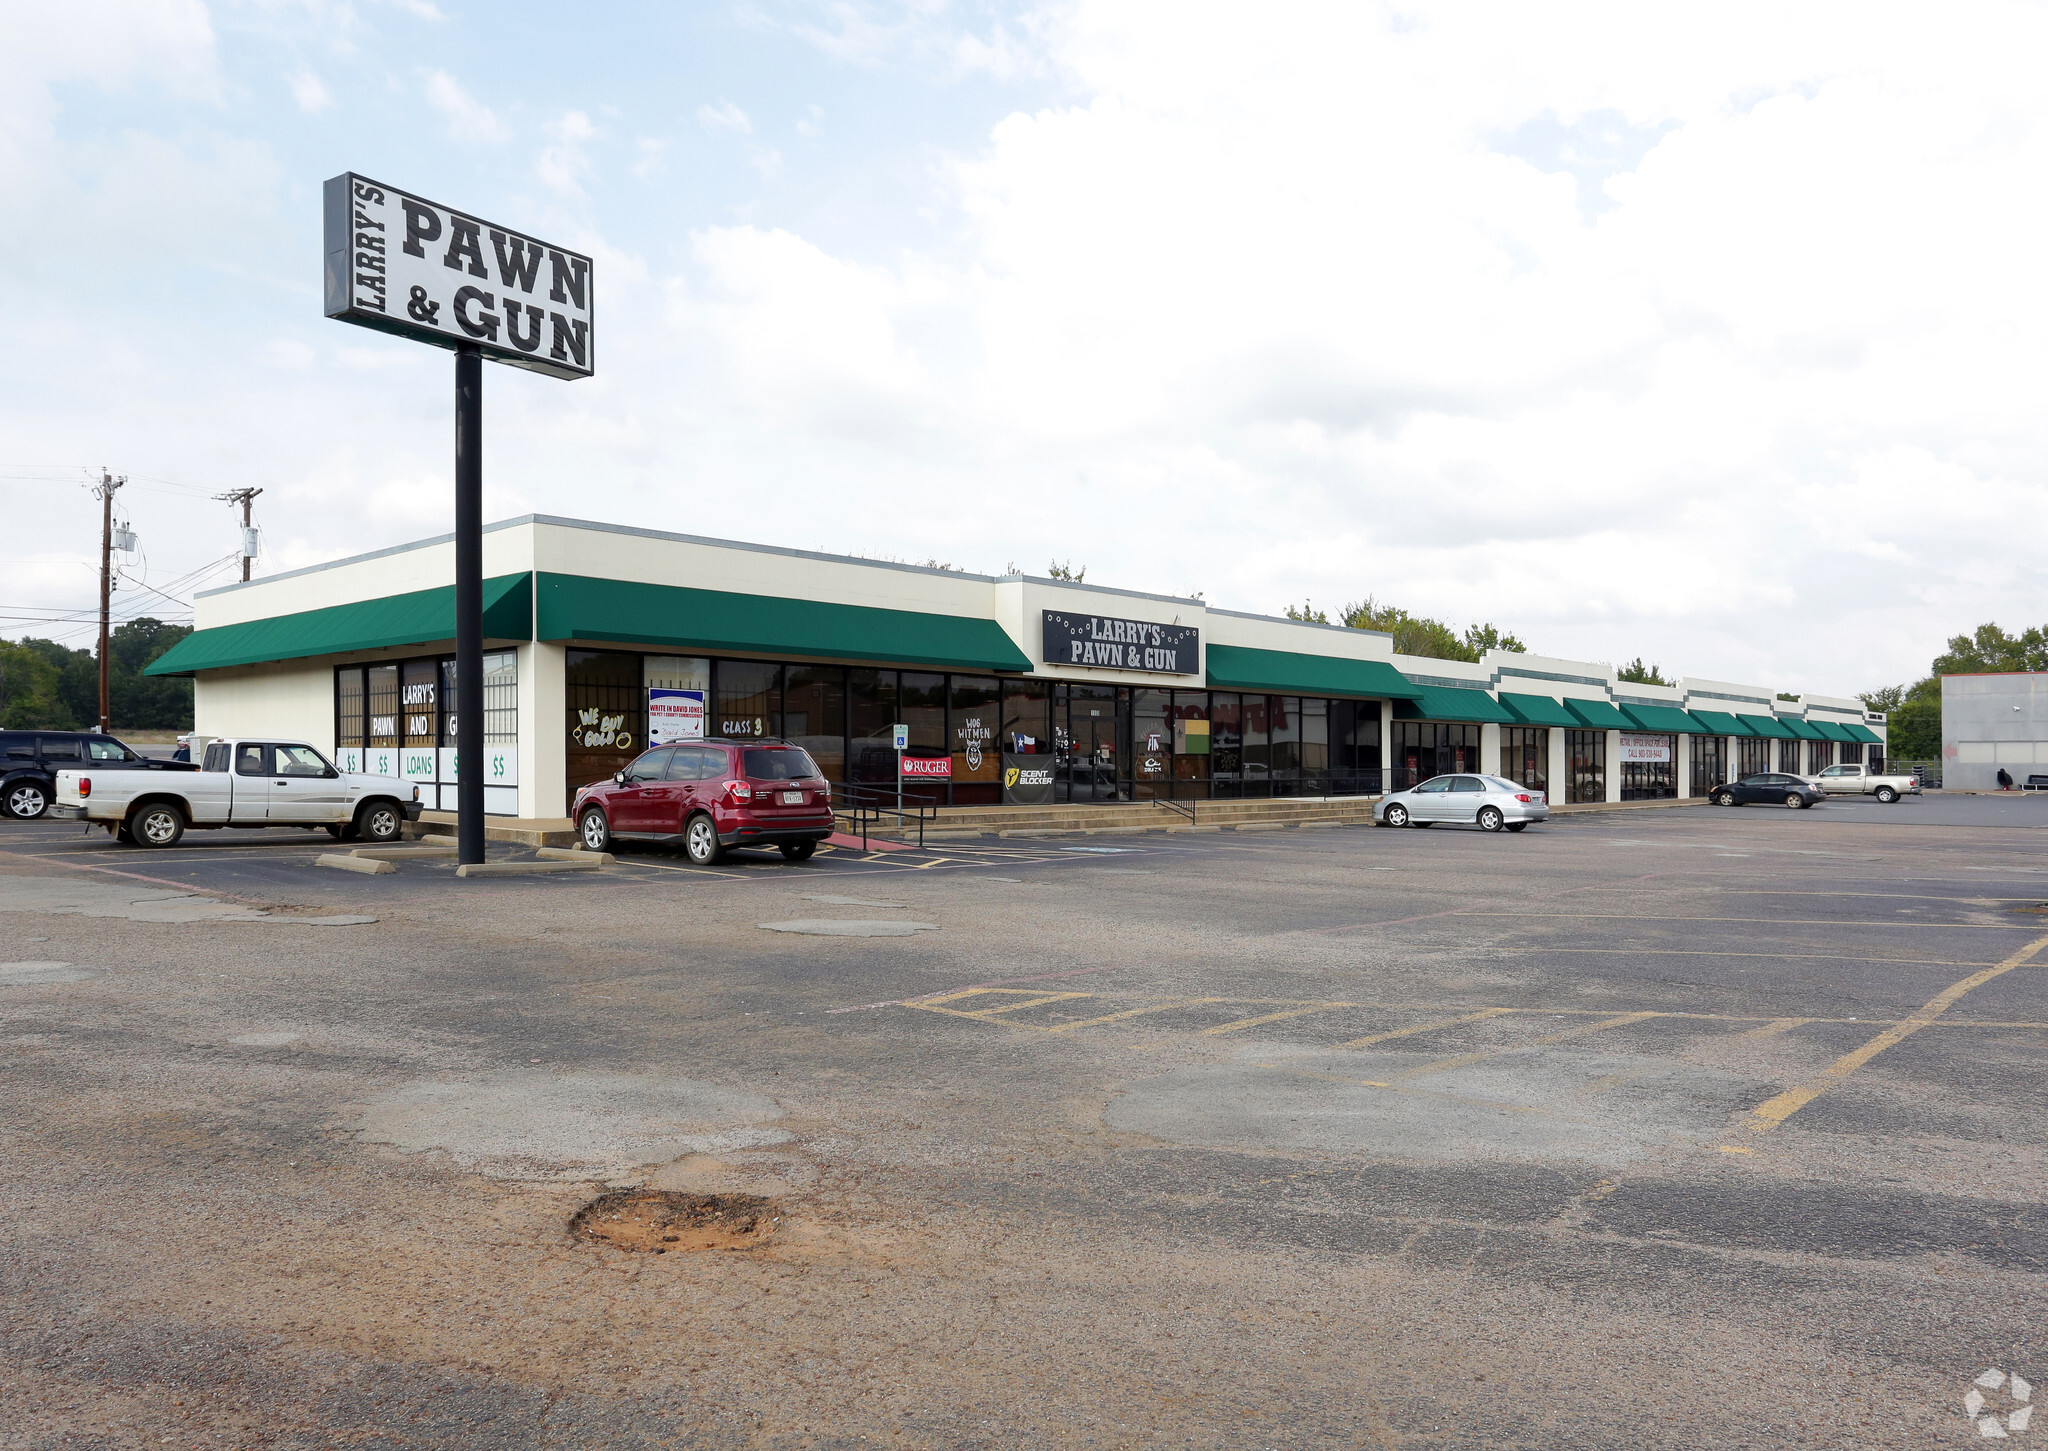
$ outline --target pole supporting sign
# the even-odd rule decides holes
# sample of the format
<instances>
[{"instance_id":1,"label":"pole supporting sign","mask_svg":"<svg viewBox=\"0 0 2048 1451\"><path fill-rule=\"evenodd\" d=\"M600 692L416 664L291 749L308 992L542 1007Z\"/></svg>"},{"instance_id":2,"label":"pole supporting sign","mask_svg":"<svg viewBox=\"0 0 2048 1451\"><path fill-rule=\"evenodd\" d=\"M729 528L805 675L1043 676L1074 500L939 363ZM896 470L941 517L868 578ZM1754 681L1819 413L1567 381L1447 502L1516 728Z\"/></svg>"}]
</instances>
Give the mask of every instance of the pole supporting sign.
<instances>
[{"instance_id":1,"label":"pole supporting sign","mask_svg":"<svg viewBox=\"0 0 2048 1451\"><path fill-rule=\"evenodd\" d=\"M482 362L485 358L565 380L594 374L594 273L592 258L351 172L325 182L323 309L328 317L451 350L455 356L455 745L458 857L465 866L485 859L484 786L486 781L482 652Z\"/></svg>"},{"instance_id":2,"label":"pole supporting sign","mask_svg":"<svg viewBox=\"0 0 2048 1451\"><path fill-rule=\"evenodd\" d=\"M454 350L472 346L489 359L564 379L588 377L595 371L592 258L350 172L325 182L324 307L326 316Z\"/></svg>"}]
</instances>

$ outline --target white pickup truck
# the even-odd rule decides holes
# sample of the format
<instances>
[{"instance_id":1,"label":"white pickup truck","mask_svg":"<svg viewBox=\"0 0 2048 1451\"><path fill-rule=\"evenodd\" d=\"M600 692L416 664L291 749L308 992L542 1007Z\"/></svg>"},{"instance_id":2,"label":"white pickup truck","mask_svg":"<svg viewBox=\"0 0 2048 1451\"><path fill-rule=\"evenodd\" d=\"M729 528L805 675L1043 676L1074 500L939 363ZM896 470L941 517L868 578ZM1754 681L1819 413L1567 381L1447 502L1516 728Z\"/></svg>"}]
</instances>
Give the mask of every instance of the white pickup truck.
<instances>
[{"instance_id":1,"label":"white pickup truck","mask_svg":"<svg viewBox=\"0 0 2048 1451\"><path fill-rule=\"evenodd\" d=\"M1827 767L1811 778L1828 795L1851 794L1871 795L1879 802L1889 804L1908 794L1921 794L1921 785L1916 777L1909 775L1875 775L1868 766L1857 764L1839 764Z\"/></svg>"},{"instance_id":2,"label":"white pickup truck","mask_svg":"<svg viewBox=\"0 0 2048 1451\"><path fill-rule=\"evenodd\" d=\"M289 741L230 738L208 742L200 771L170 775L84 770L59 770L52 817L100 823L125 844L165 848L177 843L187 829L260 828L283 826L324 827L338 839L361 837L378 843L398 840L405 822L419 818L419 788L396 777L343 773L311 745Z\"/></svg>"}]
</instances>

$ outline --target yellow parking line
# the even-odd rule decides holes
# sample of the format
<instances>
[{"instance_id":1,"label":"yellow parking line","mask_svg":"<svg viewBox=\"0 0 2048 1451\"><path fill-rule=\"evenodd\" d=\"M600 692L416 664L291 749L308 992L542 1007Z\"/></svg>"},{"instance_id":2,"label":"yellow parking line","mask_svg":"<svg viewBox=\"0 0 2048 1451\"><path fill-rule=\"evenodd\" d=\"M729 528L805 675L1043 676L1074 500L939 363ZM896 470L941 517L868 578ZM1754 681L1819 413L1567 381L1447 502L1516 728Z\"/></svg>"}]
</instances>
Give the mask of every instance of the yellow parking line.
<instances>
[{"instance_id":1,"label":"yellow parking line","mask_svg":"<svg viewBox=\"0 0 2048 1451\"><path fill-rule=\"evenodd\" d=\"M1485 1009L1456 1017L1419 1024L1404 1028L1367 1036L1338 1045L1340 1049L1355 1049L1436 1029L1456 1026L1481 1021L1513 1012L1518 1010L1498 1007Z\"/></svg>"},{"instance_id":2,"label":"yellow parking line","mask_svg":"<svg viewBox=\"0 0 2048 1451\"><path fill-rule=\"evenodd\" d=\"M1092 997L1092 994L1075 992L1060 992L1031 997L1025 1001L977 1010L970 1015L986 1018L992 1018L998 1015L1022 1010L1055 1002Z\"/></svg>"},{"instance_id":3,"label":"yellow parking line","mask_svg":"<svg viewBox=\"0 0 2048 1451\"><path fill-rule=\"evenodd\" d=\"M1630 1024L1665 1015L1654 1010L1611 1017L1598 1022L1510 1045L1503 1045L1430 1063L1393 1075L1395 1082L1448 1071L1503 1054L1556 1043L1611 1028Z\"/></svg>"},{"instance_id":4,"label":"yellow parking line","mask_svg":"<svg viewBox=\"0 0 2048 1451\"><path fill-rule=\"evenodd\" d=\"M1214 1036L1229 1033L1244 1028L1297 1017L1333 1009L1355 1007L1359 1004L1347 1002L1325 1002L1240 1020L1201 1030L1200 1036Z\"/></svg>"},{"instance_id":5,"label":"yellow parking line","mask_svg":"<svg viewBox=\"0 0 2048 1451\"><path fill-rule=\"evenodd\" d=\"M1816 1098L1847 1080L1857 1069L1882 1052L1934 1022L1947 1008L1977 987L2031 961L2048 943L2048 936L2041 936L2003 961L1955 983L1912 1014L1833 1063L1810 1080L1771 1099L1751 1111L1749 1127L1753 1133L1767 1133Z\"/></svg>"},{"instance_id":6,"label":"yellow parking line","mask_svg":"<svg viewBox=\"0 0 2048 1451\"><path fill-rule=\"evenodd\" d=\"M1180 1008L1231 1001L1224 998L1204 997L1168 1002L1054 1026L1045 1030L1051 1032L1063 1032L1083 1027L1123 1021L1139 1016Z\"/></svg>"}]
</instances>

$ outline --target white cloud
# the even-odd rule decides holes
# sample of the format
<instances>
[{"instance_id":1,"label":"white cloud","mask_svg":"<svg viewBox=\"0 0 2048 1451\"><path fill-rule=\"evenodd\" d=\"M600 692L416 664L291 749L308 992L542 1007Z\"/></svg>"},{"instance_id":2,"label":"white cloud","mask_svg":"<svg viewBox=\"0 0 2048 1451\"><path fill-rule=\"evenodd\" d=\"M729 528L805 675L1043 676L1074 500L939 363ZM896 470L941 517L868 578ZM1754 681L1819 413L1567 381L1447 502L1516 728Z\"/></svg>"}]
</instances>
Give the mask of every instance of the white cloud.
<instances>
[{"instance_id":1,"label":"white cloud","mask_svg":"<svg viewBox=\"0 0 2048 1451\"><path fill-rule=\"evenodd\" d=\"M450 136L459 141L490 143L500 143L511 139L511 129L500 121L489 107L476 100L446 71L437 70L427 77L426 94L431 105L446 117Z\"/></svg>"},{"instance_id":2,"label":"white cloud","mask_svg":"<svg viewBox=\"0 0 2048 1451\"><path fill-rule=\"evenodd\" d=\"M637 158L631 168L632 175L644 181L664 170L668 141L651 138L641 138L637 144Z\"/></svg>"},{"instance_id":3,"label":"white cloud","mask_svg":"<svg viewBox=\"0 0 2048 1451\"><path fill-rule=\"evenodd\" d=\"M320 112L332 103L331 91L318 75L309 70L302 69L288 81L294 99L302 111L310 114Z\"/></svg>"},{"instance_id":4,"label":"white cloud","mask_svg":"<svg viewBox=\"0 0 2048 1451\"><path fill-rule=\"evenodd\" d=\"M753 128L750 118L737 105L729 101L722 101L716 106L706 103L699 106L696 113L698 122L705 130L714 132L725 131L743 135L752 134Z\"/></svg>"},{"instance_id":5,"label":"white cloud","mask_svg":"<svg viewBox=\"0 0 2048 1451\"><path fill-rule=\"evenodd\" d=\"M581 197L582 181L592 171L585 144L603 134L583 111L570 110L547 128L556 144L543 149L536 161L536 173L547 186L561 194Z\"/></svg>"}]
</instances>

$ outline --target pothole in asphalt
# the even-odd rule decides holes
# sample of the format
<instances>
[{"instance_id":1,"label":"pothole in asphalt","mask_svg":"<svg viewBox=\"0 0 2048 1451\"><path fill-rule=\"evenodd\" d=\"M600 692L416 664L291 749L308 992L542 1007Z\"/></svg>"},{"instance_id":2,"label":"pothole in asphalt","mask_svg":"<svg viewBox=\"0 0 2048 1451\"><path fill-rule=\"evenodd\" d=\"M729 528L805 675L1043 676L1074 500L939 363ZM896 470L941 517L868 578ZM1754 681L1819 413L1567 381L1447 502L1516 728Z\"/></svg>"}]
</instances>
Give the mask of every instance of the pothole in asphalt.
<instances>
[{"instance_id":1,"label":"pothole in asphalt","mask_svg":"<svg viewBox=\"0 0 2048 1451\"><path fill-rule=\"evenodd\" d=\"M629 1251L655 1253L753 1249L773 1236L783 1221L783 1211L774 1201L746 1194L708 1194L638 1189L609 1193L583 1207L572 1217L569 1227L573 1237L601 1242Z\"/></svg>"},{"instance_id":2,"label":"pothole in asphalt","mask_svg":"<svg viewBox=\"0 0 2048 1451\"><path fill-rule=\"evenodd\" d=\"M756 925L763 930L809 935L855 937L891 937L906 936L923 931L936 930L936 924L904 921L876 921L843 919L803 919L781 922L765 922Z\"/></svg>"}]
</instances>

